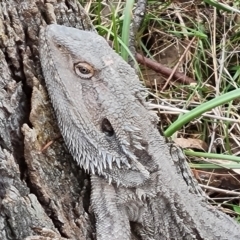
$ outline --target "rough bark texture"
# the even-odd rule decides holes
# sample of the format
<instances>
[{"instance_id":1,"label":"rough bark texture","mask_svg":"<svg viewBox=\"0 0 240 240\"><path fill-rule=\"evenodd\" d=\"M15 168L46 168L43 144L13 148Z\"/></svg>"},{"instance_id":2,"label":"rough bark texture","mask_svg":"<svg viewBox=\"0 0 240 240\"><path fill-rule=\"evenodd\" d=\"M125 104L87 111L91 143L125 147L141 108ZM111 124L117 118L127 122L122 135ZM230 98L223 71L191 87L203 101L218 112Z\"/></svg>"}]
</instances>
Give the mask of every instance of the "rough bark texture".
<instances>
[{"instance_id":1,"label":"rough bark texture","mask_svg":"<svg viewBox=\"0 0 240 240\"><path fill-rule=\"evenodd\" d=\"M78 3L72 0L45 0L1 0L0 5L0 100L0 239L25 239L29 240L38 239L95 239L95 220L90 207L90 177L83 172L69 154L60 135L44 85L39 58L39 33L40 27L52 23L93 31L92 25ZM123 222L122 229L127 229L127 237L132 229L136 230L132 239L184 239L226 239L231 235L230 239L238 239L239 233L239 227L233 220L209 206L203 198L202 193L192 178L188 168L185 168L184 156L179 157L179 153L160 136L156 128L152 124L148 130L144 128L151 119L141 105L139 101L137 107L136 118L142 132L143 140L148 152L136 152L136 156L144 155L141 159L143 164L151 174L146 184L134 189L117 187L116 183L109 185L101 178L92 176L93 209L98 219L100 214L110 216L114 213L111 208L111 201L118 206L122 204L122 209L128 211L128 219L124 211L120 211L119 219ZM135 208L143 209L142 222L136 221ZM115 229L120 225L110 217L107 223ZM107 232L102 239L113 239L115 232ZM52 145L44 150L44 145L57 138ZM138 200L141 195L148 197L147 202ZM121 179L127 183L134 179L124 177ZM130 74L123 71L122 79ZM118 239L125 239L121 231ZM138 168L139 164L134 161L134 168ZM112 76L108 75L110 83L114 85L114 81L110 81ZM152 226L156 229L150 234ZM112 198L108 191L115 194ZM98 198L101 194L107 198ZM140 120L146 119L146 124ZM129 225L130 220L133 226ZM98 225L103 223L98 221Z\"/></svg>"},{"instance_id":2,"label":"rough bark texture","mask_svg":"<svg viewBox=\"0 0 240 240\"><path fill-rule=\"evenodd\" d=\"M92 29L91 23L81 10L81 6L75 0L51 0L47 1L35 0L1 0L0 5L0 236L0 240L17 239L59 239L63 238L78 239L92 239L94 234L93 217L88 211L89 207L89 191L90 187L89 178L77 165L72 159L65 147L62 138L58 138L52 146L41 152L45 144L59 136L59 131L54 120L52 108L45 90L41 72L38 50L38 37L40 27L53 22L82 29ZM37 237L32 235L41 235L43 238Z\"/></svg>"}]
</instances>

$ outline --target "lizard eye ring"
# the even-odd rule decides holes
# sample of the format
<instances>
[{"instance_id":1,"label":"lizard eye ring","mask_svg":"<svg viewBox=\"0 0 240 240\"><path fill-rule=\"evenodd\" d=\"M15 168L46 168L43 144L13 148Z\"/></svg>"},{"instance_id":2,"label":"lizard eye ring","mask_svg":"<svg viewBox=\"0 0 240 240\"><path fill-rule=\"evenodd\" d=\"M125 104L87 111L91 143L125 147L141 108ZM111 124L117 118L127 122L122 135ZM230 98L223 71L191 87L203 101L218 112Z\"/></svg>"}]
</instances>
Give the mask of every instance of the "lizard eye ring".
<instances>
[{"instance_id":1,"label":"lizard eye ring","mask_svg":"<svg viewBox=\"0 0 240 240\"><path fill-rule=\"evenodd\" d=\"M94 74L94 70L92 66L87 63L83 62L81 62L76 64L75 63L74 68L75 72L78 76L82 78L87 79L91 78Z\"/></svg>"}]
</instances>

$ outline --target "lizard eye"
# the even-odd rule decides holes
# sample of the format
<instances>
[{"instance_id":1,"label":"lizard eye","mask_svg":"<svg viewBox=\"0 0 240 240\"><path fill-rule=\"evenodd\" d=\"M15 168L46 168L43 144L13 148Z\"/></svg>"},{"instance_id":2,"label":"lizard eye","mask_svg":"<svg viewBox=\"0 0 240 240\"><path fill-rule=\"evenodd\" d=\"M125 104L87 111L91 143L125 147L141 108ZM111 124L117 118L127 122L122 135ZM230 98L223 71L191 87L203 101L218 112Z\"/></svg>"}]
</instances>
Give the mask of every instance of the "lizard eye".
<instances>
[{"instance_id":1,"label":"lizard eye","mask_svg":"<svg viewBox=\"0 0 240 240\"><path fill-rule=\"evenodd\" d=\"M86 63L82 62L80 63L78 63L74 65L74 67L76 74L82 78L87 79L91 78L93 76L94 72L94 70L92 66Z\"/></svg>"}]
</instances>

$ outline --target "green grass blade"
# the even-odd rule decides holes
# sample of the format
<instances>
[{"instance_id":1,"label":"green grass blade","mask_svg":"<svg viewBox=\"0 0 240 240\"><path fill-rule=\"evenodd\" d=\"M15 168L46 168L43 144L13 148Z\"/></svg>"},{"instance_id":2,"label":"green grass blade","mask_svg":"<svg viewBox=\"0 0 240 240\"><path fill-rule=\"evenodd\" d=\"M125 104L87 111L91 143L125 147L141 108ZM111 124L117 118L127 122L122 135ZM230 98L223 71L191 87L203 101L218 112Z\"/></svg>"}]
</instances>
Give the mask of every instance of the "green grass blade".
<instances>
[{"instance_id":1,"label":"green grass blade","mask_svg":"<svg viewBox=\"0 0 240 240\"><path fill-rule=\"evenodd\" d=\"M215 7L219 10L221 10L229 12L233 12L240 13L240 11L234 8L215 0L204 0L204 2L210 5Z\"/></svg>"},{"instance_id":2,"label":"green grass blade","mask_svg":"<svg viewBox=\"0 0 240 240\"><path fill-rule=\"evenodd\" d=\"M122 42L125 43L121 45L121 55L125 61L128 61L129 52L127 50L126 52L126 47L124 47L124 45L128 47L129 46L129 42L130 26L131 21L132 17L132 12L134 1L135 0L127 0L126 3L126 5L124 11L124 17L122 31Z\"/></svg>"},{"instance_id":3,"label":"green grass blade","mask_svg":"<svg viewBox=\"0 0 240 240\"><path fill-rule=\"evenodd\" d=\"M113 5L111 5L112 19L112 26L114 38L114 48L117 53L119 53L120 49L119 48L118 36L117 29L116 12L116 10Z\"/></svg>"},{"instance_id":4,"label":"green grass blade","mask_svg":"<svg viewBox=\"0 0 240 240\"><path fill-rule=\"evenodd\" d=\"M230 92L226 93L211 100L200 105L188 113L185 114L171 125L164 133L164 134L166 137L170 137L173 133L180 129L183 125L198 117L202 114L216 107L231 101L235 99L240 97L240 89L237 89Z\"/></svg>"},{"instance_id":5,"label":"green grass blade","mask_svg":"<svg viewBox=\"0 0 240 240\"><path fill-rule=\"evenodd\" d=\"M189 156L193 156L209 158L215 159L226 160L235 162L240 163L240 157L235 156L231 155L219 154L211 153L199 152L189 151L185 150L184 153Z\"/></svg>"},{"instance_id":6,"label":"green grass blade","mask_svg":"<svg viewBox=\"0 0 240 240\"><path fill-rule=\"evenodd\" d=\"M198 169L224 169L222 168L227 169L240 169L240 164L217 164L215 165L214 163L210 164L197 164L189 163L189 165L191 168Z\"/></svg>"}]
</instances>

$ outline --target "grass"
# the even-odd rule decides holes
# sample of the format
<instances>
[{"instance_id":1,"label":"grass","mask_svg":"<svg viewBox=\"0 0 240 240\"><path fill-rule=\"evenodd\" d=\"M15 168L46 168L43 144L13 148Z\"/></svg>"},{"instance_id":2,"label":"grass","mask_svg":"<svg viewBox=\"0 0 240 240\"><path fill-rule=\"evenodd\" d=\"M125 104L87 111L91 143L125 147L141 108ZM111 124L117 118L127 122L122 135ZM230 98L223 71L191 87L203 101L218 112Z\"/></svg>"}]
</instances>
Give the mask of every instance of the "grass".
<instances>
[{"instance_id":1,"label":"grass","mask_svg":"<svg viewBox=\"0 0 240 240\"><path fill-rule=\"evenodd\" d=\"M163 3L149 0L146 14L142 24L136 36L137 51L147 57L155 60L192 78L194 83L183 83L156 73L150 69L142 67L143 82L150 91L149 99L153 100L153 105L159 113L161 119L160 128L165 131L166 136L172 135L173 142L178 137L186 143L186 152L190 166L200 183L204 180L207 184L220 181L218 188L232 190L239 187L240 178L239 174L240 134L239 101L240 92L239 88L240 82L240 4L239 0L231 1L224 0L220 2L215 0L191 1L186 2L180 1L167 1ZM133 0L126 1L116 0L107 4L102 1L88 1L87 5L94 24L100 35L113 42L114 48L125 60L133 57L128 48L129 32L132 13ZM221 202L225 207L228 202L235 213L235 217L239 219L239 200L229 198L227 201ZM226 197L223 193L208 191L209 195L214 199ZM205 145L204 151L199 146L192 147L193 140ZM229 184L220 184L228 178ZM222 170L225 174L223 178ZM205 179L206 175L210 178Z\"/></svg>"}]
</instances>

